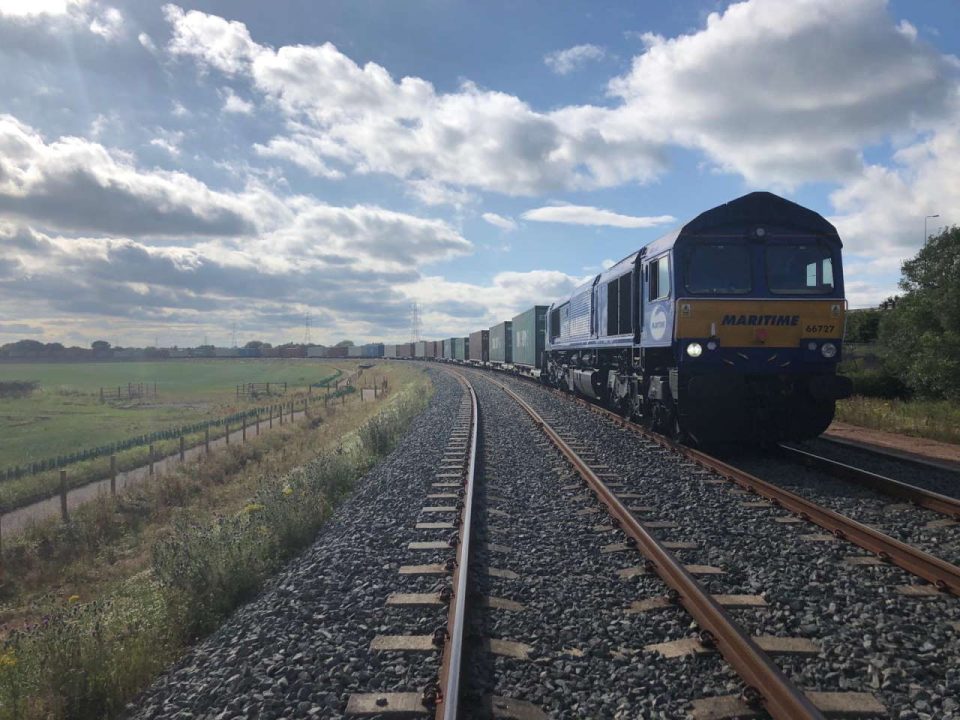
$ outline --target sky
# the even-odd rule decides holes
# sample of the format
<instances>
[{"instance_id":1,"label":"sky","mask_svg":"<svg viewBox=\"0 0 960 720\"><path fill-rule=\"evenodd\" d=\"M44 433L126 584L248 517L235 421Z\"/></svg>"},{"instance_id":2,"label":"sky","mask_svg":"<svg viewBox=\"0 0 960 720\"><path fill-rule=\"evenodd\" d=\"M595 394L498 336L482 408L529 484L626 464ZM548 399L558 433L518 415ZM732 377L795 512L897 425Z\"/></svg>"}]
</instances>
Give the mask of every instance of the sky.
<instances>
[{"instance_id":1,"label":"sky","mask_svg":"<svg viewBox=\"0 0 960 720\"><path fill-rule=\"evenodd\" d=\"M275 343L304 340L307 317L313 343L409 340L412 303L419 303L423 337L441 338L486 328L534 304L547 304L588 277L705 210L754 190L770 190L820 212L837 226L843 240L847 296L852 308L873 306L896 291L901 262L915 253L929 234L960 220L960 3L944 0L777 0L656 2L469 0L241 0L171 4L142 0L0 0L0 343L26 338L83 345L100 338L124 346L228 344L256 339Z\"/></svg>"}]
</instances>

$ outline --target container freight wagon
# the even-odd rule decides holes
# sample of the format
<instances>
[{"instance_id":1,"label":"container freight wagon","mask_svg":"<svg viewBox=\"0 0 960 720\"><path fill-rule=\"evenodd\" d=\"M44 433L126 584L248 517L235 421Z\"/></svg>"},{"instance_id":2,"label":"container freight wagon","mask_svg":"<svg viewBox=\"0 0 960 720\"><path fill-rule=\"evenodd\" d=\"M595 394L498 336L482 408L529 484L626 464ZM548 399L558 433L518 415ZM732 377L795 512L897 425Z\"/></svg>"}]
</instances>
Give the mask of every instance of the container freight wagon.
<instances>
[{"instance_id":1,"label":"container freight wagon","mask_svg":"<svg viewBox=\"0 0 960 720\"><path fill-rule=\"evenodd\" d=\"M449 338L442 341L442 359L449 361L453 359L453 338Z\"/></svg>"},{"instance_id":2,"label":"container freight wagon","mask_svg":"<svg viewBox=\"0 0 960 720\"><path fill-rule=\"evenodd\" d=\"M384 345L381 343L369 343L371 344L366 344L361 347L361 356L365 358L376 358L383 357L384 351Z\"/></svg>"},{"instance_id":3,"label":"container freight wagon","mask_svg":"<svg viewBox=\"0 0 960 720\"><path fill-rule=\"evenodd\" d=\"M397 345L397 357L400 358L410 359L414 357L414 343L405 343Z\"/></svg>"},{"instance_id":4,"label":"container freight wagon","mask_svg":"<svg viewBox=\"0 0 960 720\"><path fill-rule=\"evenodd\" d=\"M398 346L394 344L384 344L384 353L383 357L393 359L397 358L397 350Z\"/></svg>"},{"instance_id":5,"label":"container freight wagon","mask_svg":"<svg viewBox=\"0 0 960 720\"><path fill-rule=\"evenodd\" d=\"M362 351L360 346L351 346L347 348L347 356L351 358L357 358L362 357Z\"/></svg>"},{"instance_id":6,"label":"container freight wagon","mask_svg":"<svg viewBox=\"0 0 960 720\"><path fill-rule=\"evenodd\" d=\"M452 360L459 362L465 362L468 355L468 346L469 338L458 337L456 338L452 338Z\"/></svg>"},{"instance_id":7,"label":"container freight wagon","mask_svg":"<svg viewBox=\"0 0 960 720\"><path fill-rule=\"evenodd\" d=\"M542 368L545 344L546 317L548 306L538 305L514 317L512 321L512 346L513 364L523 372L531 373Z\"/></svg>"},{"instance_id":8,"label":"container freight wagon","mask_svg":"<svg viewBox=\"0 0 960 720\"><path fill-rule=\"evenodd\" d=\"M330 358L344 358L348 356L348 348L344 347L332 347L328 348L327 357Z\"/></svg>"},{"instance_id":9,"label":"container freight wagon","mask_svg":"<svg viewBox=\"0 0 960 720\"><path fill-rule=\"evenodd\" d=\"M425 341L425 353L424 355L426 359L435 359L437 354L437 343L434 341Z\"/></svg>"},{"instance_id":10,"label":"container freight wagon","mask_svg":"<svg viewBox=\"0 0 960 720\"><path fill-rule=\"evenodd\" d=\"M489 333L489 359L490 363L496 366L512 363L512 321L504 321L490 328Z\"/></svg>"},{"instance_id":11,"label":"container freight wagon","mask_svg":"<svg viewBox=\"0 0 960 720\"><path fill-rule=\"evenodd\" d=\"M489 330L482 330L471 333L468 346L468 358L471 363L480 364L486 364L489 360Z\"/></svg>"},{"instance_id":12,"label":"container freight wagon","mask_svg":"<svg viewBox=\"0 0 960 720\"><path fill-rule=\"evenodd\" d=\"M425 359L427 356L426 351L427 341L418 341L414 343L414 357L418 359Z\"/></svg>"}]
</instances>

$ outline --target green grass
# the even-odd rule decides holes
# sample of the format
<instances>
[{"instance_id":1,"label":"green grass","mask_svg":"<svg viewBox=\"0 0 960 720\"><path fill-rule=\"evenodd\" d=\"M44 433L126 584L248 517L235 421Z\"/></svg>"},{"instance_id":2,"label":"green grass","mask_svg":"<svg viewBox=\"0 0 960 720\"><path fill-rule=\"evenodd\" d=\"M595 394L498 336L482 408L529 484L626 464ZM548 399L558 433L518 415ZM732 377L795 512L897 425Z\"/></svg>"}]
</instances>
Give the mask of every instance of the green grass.
<instances>
[{"instance_id":1,"label":"green grass","mask_svg":"<svg viewBox=\"0 0 960 720\"><path fill-rule=\"evenodd\" d=\"M236 400L236 384L251 382L288 383L289 391L304 391L307 385L329 377L337 368L352 369L356 363L276 359L229 359L128 363L25 364L0 364L0 381L38 381L41 388L26 398L0 399L0 470L163 429L223 416L254 406L267 404L268 400ZM139 382L157 384L158 399L100 404L99 388Z\"/></svg>"},{"instance_id":2,"label":"green grass","mask_svg":"<svg viewBox=\"0 0 960 720\"><path fill-rule=\"evenodd\" d=\"M954 443L960 443L960 407L948 401L910 400L896 400L859 396L855 396L837 403L836 420L864 427L896 433Z\"/></svg>"},{"instance_id":3,"label":"green grass","mask_svg":"<svg viewBox=\"0 0 960 720\"><path fill-rule=\"evenodd\" d=\"M111 718L191 643L218 625L232 610L252 597L272 574L311 541L339 501L348 494L354 482L399 441L412 419L423 409L431 393L426 377L403 366L390 369L391 393L382 402L369 406L356 400L324 411L324 417L285 427L286 442L271 434L257 440L266 447L237 446L153 483L141 485L103 503L87 504L69 529L49 524L47 542L3 549L9 567L17 567L7 578L8 592L27 602L16 586L44 572L32 565L43 564L50 581L49 595L63 597L52 606L38 597L34 616L45 616L43 621L0 637L0 720ZM70 590L57 578L70 577L91 562L129 571L121 582L110 582L99 593L92 587ZM139 553L153 551L146 567L117 551L126 543L137 543ZM119 555L112 561L103 559L106 549ZM242 496L230 491L231 482L238 482Z\"/></svg>"}]
</instances>

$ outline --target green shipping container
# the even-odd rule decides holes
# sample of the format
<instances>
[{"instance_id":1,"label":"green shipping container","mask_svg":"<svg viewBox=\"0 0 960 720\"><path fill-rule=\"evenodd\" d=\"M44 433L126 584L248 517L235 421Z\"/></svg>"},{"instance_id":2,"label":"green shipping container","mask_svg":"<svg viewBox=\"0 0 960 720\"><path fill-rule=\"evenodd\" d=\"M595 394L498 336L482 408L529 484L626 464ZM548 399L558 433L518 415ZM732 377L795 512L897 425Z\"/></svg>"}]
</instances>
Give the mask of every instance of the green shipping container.
<instances>
[{"instance_id":1,"label":"green shipping container","mask_svg":"<svg viewBox=\"0 0 960 720\"><path fill-rule=\"evenodd\" d=\"M543 361L545 337L546 317L548 306L536 306L514 317L512 321L512 342L513 364L540 368Z\"/></svg>"},{"instance_id":2,"label":"green shipping container","mask_svg":"<svg viewBox=\"0 0 960 720\"><path fill-rule=\"evenodd\" d=\"M512 321L505 321L490 328L489 333L489 361L492 363L504 363L508 364L512 362Z\"/></svg>"}]
</instances>

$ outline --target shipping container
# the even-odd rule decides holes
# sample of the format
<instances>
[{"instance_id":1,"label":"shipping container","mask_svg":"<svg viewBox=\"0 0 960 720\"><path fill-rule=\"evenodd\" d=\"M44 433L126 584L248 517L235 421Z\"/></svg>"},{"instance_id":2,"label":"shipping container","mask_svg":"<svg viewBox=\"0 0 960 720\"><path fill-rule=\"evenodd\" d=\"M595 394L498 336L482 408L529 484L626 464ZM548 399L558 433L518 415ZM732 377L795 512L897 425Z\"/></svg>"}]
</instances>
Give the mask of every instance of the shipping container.
<instances>
[{"instance_id":1,"label":"shipping container","mask_svg":"<svg viewBox=\"0 0 960 720\"><path fill-rule=\"evenodd\" d=\"M446 360L451 360L453 357L453 338L443 339L442 343L443 349L442 354L442 358Z\"/></svg>"},{"instance_id":2,"label":"shipping container","mask_svg":"<svg viewBox=\"0 0 960 720\"><path fill-rule=\"evenodd\" d=\"M451 339L452 355L452 359L455 361L464 361L466 356L465 353L465 341L468 339L456 337Z\"/></svg>"},{"instance_id":3,"label":"shipping container","mask_svg":"<svg viewBox=\"0 0 960 720\"><path fill-rule=\"evenodd\" d=\"M425 359L434 359L436 356L436 341L425 341L424 354Z\"/></svg>"},{"instance_id":4,"label":"shipping container","mask_svg":"<svg viewBox=\"0 0 960 720\"><path fill-rule=\"evenodd\" d=\"M353 358L358 358L362 356L361 347L359 346L349 346L347 350L347 356Z\"/></svg>"},{"instance_id":5,"label":"shipping container","mask_svg":"<svg viewBox=\"0 0 960 720\"><path fill-rule=\"evenodd\" d=\"M289 346L280 348L280 356L284 358L306 358L306 348L303 346Z\"/></svg>"},{"instance_id":6,"label":"shipping container","mask_svg":"<svg viewBox=\"0 0 960 720\"><path fill-rule=\"evenodd\" d=\"M490 328L489 335L489 361L494 364L508 364L512 363L512 321L504 321Z\"/></svg>"},{"instance_id":7,"label":"shipping container","mask_svg":"<svg viewBox=\"0 0 960 720\"><path fill-rule=\"evenodd\" d=\"M416 341L414 344L414 357L420 359L426 358L426 341Z\"/></svg>"},{"instance_id":8,"label":"shipping container","mask_svg":"<svg viewBox=\"0 0 960 720\"><path fill-rule=\"evenodd\" d=\"M327 357L332 358L346 358L348 355L348 347L332 347L328 348Z\"/></svg>"},{"instance_id":9,"label":"shipping container","mask_svg":"<svg viewBox=\"0 0 960 720\"><path fill-rule=\"evenodd\" d=\"M398 346L394 344L384 344L384 353L383 357L388 358L397 358L397 350Z\"/></svg>"},{"instance_id":10,"label":"shipping container","mask_svg":"<svg viewBox=\"0 0 960 720\"><path fill-rule=\"evenodd\" d=\"M307 358L322 358L327 357L327 348L323 346L308 346L307 351Z\"/></svg>"},{"instance_id":11,"label":"shipping container","mask_svg":"<svg viewBox=\"0 0 960 720\"><path fill-rule=\"evenodd\" d=\"M468 347L468 358L470 362L475 363L482 364L489 361L489 330L480 330L470 333Z\"/></svg>"},{"instance_id":12,"label":"shipping container","mask_svg":"<svg viewBox=\"0 0 960 720\"><path fill-rule=\"evenodd\" d=\"M370 343L362 346L362 357L367 358L376 358L383 357L384 351L384 345L381 343Z\"/></svg>"},{"instance_id":13,"label":"shipping container","mask_svg":"<svg viewBox=\"0 0 960 720\"><path fill-rule=\"evenodd\" d=\"M396 345L397 351L396 358L403 358L408 359L413 358L414 354L414 343L404 343Z\"/></svg>"},{"instance_id":14,"label":"shipping container","mask_svg":"<svg viewBox=\"0 0 960 720\"><path fill-rule=\"evenodd\" d=\"M540 368L543 361L547 306L538 305L514 317L512 321L512 361L514 365Z\"/></svg>"}]
</instances>

